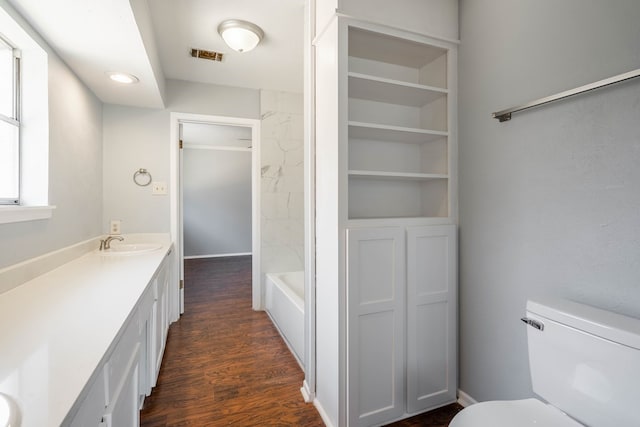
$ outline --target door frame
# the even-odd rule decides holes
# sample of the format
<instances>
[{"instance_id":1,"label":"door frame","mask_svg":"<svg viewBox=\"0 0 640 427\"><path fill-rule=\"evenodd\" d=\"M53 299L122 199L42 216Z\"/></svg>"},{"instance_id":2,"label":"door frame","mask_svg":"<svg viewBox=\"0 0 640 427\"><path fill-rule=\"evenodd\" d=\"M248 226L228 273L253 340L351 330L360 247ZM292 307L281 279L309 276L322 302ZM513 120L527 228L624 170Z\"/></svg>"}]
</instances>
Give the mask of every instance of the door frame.
<instances>
[{"instance_id":1,"label":"door frame","mask_svg":"<svg viewBox=\"0 0 640 427\"><path fill-rule=\"evenodd\" d=\"M251 127L252 151L252 165L251 169L252 177L252 267L252 309L257 310L264 310L264 289L261 277L260 202L261 181L260 160L260 120L254 119L174 112L170 114L170 138L169 142L170 160L170 208L171 236L176 246L179 280L184 284L184 263L182 177L182 158L179 145L180 137L180 124L187 123ZM181 286L180 293L180 313L184 313L184 290Z\"/></svg>"}]
</instances>

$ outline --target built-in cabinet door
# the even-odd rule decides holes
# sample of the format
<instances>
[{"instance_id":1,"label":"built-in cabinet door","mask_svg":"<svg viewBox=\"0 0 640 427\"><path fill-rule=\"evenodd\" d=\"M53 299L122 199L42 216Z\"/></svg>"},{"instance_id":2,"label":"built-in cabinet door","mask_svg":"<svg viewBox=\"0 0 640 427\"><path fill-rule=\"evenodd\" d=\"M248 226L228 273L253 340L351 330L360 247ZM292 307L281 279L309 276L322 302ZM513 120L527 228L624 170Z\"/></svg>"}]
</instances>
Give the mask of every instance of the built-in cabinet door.
<instances>
[{"instance_id":1,"label":"built-in cabinet door","mask_svg":"<svg viewBox=\"0 0 640 427\"><path fill-rule=\"evenodd\" d=\"M429 409L454 401L456 397L457 380L456 307L457 302L456 287L456 230L454 225L413 227L407 229L407 412L412 413Z\"/></svg>"},{"instance_id":2,"label":"built-in cabinet door","mask_svg":"<svg viewBox=\"0 0 640 427\"><path fill-rule=\"evenodd\" d=\"M153 306L155 302L155 298L154 289L150 288L144 293L139 306L138 316L140 352L139 359L139 409L143 407L145 397L150 395L154 383L155 373L153 341Z\"/></svg>"},{"instance_id":3,"label":"built-in cabinet door","mask_svg":"<svg viewBox=\"0 0 640 427\"><path fill-rule=\"evenodd\" d=\"M347 271L348 285L348 363L349 425L356 426L376 425L402 416L404 412L404 351L405 259L404 228L383 228L347 229L348 255Z\"/></svg>"},{"instance_id":4,"label":"built-in cabinet door","mask_svg":"<svg viewBox=\"0 0 640 427\"><path fill-rule=\"evenodd\" d=\"M168 277L165 263L161 268L156 278L156 298L153 307L154 328L153 337L153 377L152 385L155 387L161 364L165 346L167 333L168 321L168 304L167 295Z\"/></svg>"},{"instance_id":5,"label":"built-in cabinet door","mask_svg":"<svg viewBox=\"0 0 640 427\"><path fill-rule=\"evenodd\" d=\"M131 357L125 374L116 386L113 399L109 404L105 412L104 420L106 423L106 427L139 427L139 397L138 392L139 386L138 382L139 378L138 372L139 366L139 351L140 345L136 343L135 350Z\"/></svg>"},{"instance_id":6,"label":"built-in cabinet door","mask_svg":"<svg viewBox=\"0 0 640 427\"><path fill-rule=\"evenodd\" d=\"M100 427L104 426L103 421L103 417L105 409L105 403L106 399L105 394L105 383L103 375L99 375L91 386L78 411L74 416L69 425L71 427Z\"/></svg>"}]
</instances>

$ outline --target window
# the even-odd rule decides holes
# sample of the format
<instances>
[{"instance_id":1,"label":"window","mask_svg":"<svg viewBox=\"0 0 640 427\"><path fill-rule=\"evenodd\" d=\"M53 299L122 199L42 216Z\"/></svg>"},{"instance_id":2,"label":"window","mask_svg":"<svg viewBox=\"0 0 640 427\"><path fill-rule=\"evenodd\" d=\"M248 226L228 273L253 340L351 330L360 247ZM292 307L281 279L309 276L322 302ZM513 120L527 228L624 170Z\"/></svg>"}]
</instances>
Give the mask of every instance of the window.
<instances>
[{"instance_id":1,"label":"window","mask_svg":"<svg viewBox=\"0 0 640 427\"><path fill-rule=\"evenodd\" d=\"M20 95L20 62L18 50L0 37L0 204L20 204L20 167L20 143L20 105L19 101Z\"/></svg>"},{"instance_id":2,"label":"window","mask_svg":"<svg viewBox=\"0 0 640 427\"><path fill-rule=\"evenodd\" d=\"M39 43L37 33L5 2L0 2L0 224L46 219L51 217L55 206L49 205L49 122L48 97L48 55Z\"/></svg>"}]
</instances>

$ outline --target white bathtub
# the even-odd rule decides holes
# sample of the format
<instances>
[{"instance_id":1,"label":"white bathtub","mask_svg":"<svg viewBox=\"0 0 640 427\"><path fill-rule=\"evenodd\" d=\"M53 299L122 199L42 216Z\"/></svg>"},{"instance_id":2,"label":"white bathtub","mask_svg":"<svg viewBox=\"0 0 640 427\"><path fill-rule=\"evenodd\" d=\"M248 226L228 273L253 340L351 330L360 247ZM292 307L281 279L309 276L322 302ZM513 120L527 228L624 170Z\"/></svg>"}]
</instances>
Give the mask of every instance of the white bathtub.
<instances>
[{"instance_id":1,"label":"white bathtub","mask_svg":"<svg viewBox=\"0 0 640 427\"><path fill-rule=\"evenodd\" d=\"M271 273L266 273L266 310L269 316L301 366L303 366L304 354L304 274L302 270L297 272Z\"/></svg>"}]
</instances>

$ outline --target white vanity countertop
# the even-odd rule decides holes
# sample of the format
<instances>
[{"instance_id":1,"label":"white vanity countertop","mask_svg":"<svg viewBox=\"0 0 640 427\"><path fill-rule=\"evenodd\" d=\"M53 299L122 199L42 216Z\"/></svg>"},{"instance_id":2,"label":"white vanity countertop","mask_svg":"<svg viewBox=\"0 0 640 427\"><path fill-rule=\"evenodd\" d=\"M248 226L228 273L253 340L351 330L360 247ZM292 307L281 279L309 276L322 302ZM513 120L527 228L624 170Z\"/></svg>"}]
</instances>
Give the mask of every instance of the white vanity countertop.
<instances>
[{"instance_id":1,"label":"white vanity countertop","mask_svg":"<svg viewBox=\"0 0 640 427\"><path fill-rule=\"evenodd\" d=\"M0 391L12 397L21 409L22 427L58 426L63 422L145 290L171 246L170 238L162 236L162 249L151 252L125 256L105 256L91 252L0 295Z\"/></svg>"}]
</instances>

